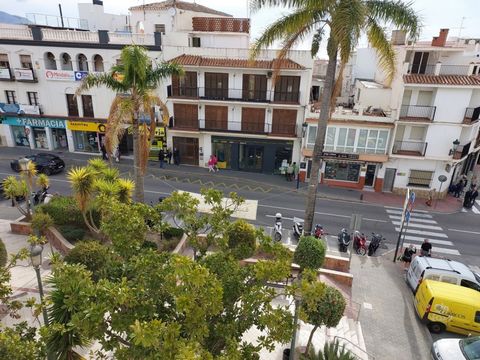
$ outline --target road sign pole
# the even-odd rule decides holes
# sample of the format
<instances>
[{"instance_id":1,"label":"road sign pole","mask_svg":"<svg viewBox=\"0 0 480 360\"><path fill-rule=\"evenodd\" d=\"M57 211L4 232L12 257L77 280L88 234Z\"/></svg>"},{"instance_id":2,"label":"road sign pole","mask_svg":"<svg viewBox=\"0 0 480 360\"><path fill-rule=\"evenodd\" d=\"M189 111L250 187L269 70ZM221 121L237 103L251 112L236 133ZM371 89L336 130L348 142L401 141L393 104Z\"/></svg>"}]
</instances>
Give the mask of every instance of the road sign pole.
<instances>
[{"instance_id":1,"label":"road sign pole","mask_svg":"<svg viewBox=\"0 0 480 360\"><path fill-rule=\"evenodd\" d=\"M403 229L405 221L405 217L403 217L403 219L399 233L396 246L395 252L393 260L394 264L396 262L398 254L398 252L400 245Z\"/></svg>"}]
</instances>

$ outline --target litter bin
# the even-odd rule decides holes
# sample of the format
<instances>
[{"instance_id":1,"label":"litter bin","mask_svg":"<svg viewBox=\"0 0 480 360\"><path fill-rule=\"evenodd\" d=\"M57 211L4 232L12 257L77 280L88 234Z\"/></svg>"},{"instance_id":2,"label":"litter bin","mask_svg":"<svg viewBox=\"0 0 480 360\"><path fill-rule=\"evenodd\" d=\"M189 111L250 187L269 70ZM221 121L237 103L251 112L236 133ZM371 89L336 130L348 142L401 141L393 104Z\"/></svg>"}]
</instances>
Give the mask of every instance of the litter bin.
<instances>
[{"instance_id":1,"label":"litter bin","mask_svg":"<svg viewBox=\"0 0 480 360\"><path fill-rule=\"evenodd\" d=\"M283 360L289 360L290 356L290 348L287 348L283 350Z\"/></svg>"}]
</instances>

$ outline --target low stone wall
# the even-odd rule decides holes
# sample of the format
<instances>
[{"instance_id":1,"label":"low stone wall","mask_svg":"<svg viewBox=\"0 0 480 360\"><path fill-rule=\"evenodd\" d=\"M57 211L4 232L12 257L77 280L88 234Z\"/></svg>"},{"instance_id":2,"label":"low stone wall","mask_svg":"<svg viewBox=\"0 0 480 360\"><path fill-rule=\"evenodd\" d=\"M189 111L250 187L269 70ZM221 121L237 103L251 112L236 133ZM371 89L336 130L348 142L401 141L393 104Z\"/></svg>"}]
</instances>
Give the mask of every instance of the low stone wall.
<instances>
[{"instance_id":1,"label":"low stone wall","mask_svg":"<svg viewBox=\"0 0 480 360\"><path fill-rule=\"evenodd\" d=\"M440 193L435 189L432 190L423 188L417 188L411 187L410 189L414 191L417 198L428 199L431 195L433 199L442 199L446 198L448 191L448 186L444 184L444 190L443 188L441 193ZM406 188L393 188L392 192L397 195L401 195L405 196L406 192L407 192Z\"/></svg>"},{"instance_id":2,"label":"low stone wall","mask_svg":"<svg viewBox=\"0 0 480 360\"><path fill-rule=\"evenodd\" d=\"M326 269L343 272L348 273L350 268L350 259L345 257L341 257L327 254L325 257L325 262L324 260L323 268Z\"/></svg>"}]
</instances>

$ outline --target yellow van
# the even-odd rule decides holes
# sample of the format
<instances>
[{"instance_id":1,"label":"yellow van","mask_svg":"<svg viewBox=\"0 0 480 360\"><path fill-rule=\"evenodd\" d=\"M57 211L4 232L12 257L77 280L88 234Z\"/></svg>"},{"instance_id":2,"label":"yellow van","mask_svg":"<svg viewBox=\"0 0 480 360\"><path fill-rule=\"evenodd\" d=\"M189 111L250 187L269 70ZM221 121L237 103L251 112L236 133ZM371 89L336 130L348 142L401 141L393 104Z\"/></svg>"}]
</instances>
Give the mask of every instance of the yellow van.
<instances>
[{"instance_id":1,"label":"yellow van","mask_svg":"<svg viewBox=\"0 0 480 360\"><path fill-rule=\"evenodd\" d=\"M414 301L417 313L421 320L426 323L430 331L434 333L439 333L446 330L452 332L467 335L480 335L480 292L462 286L431 280L423 280L416 293Z\"/></svg>"}]
</instances>

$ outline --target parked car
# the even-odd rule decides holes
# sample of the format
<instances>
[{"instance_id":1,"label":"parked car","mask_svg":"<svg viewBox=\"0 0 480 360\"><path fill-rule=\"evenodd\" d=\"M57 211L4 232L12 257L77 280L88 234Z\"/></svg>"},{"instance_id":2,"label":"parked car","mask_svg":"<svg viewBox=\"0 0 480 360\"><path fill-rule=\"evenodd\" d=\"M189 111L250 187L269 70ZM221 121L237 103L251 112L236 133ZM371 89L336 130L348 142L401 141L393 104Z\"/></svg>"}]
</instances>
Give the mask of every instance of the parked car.
<instances>
[{"instance_id":1,"label":"parked car","mask_svg":"<svg viewBox=\"0 0 480 360\"><path fill-rule=\"evenodd\" d=\"M464 287L439 281L429 280L424 280L420 285L414 299L414 303L417 314L422 322L426 324L429 330L433 333L439 333L447 331L464 335L480 335L480 292Z\"/></svg>"},{"instance_id":2,"label":"parked car","mask_svg":"<svg viewBox=\"0 0 480 360\"><path fill-rule=\"evenodd\" d=\"M36 166L37 171L44 174L49 175L53 174L58 173L64 170L65 164L63 160L57 156L51 154L45 153L40 153L32 155L24 156L33 162ZM13 160L10 164L11 168L16 172L20 172L20 167L19 160Z\"/></svg>"},{"instance_id":3,"label":"parked car","mask_svg":"<svg viewBox=\"0 0 480 360\"><path fill-rule=\"evenodd\" d=\"M480 337L471 337L462 339L456 338L441 339L434 342L431 349L431 356L433 360L473 360L480 359Z\"/></svg>"},{"instance_id":4,"label":"parked car","mask_svg":"<svg viewBox=\"0 0 480 360\"><path fill-rule=\"evenodd\" d=\"M410 264L406 277L407 282L415 294L418 287L422 281L427 279L446 282L470 288L480 292L480 278L476 275L464 264L457 261L427 257L416 256Z\"/></svg>"}]
</instances>

